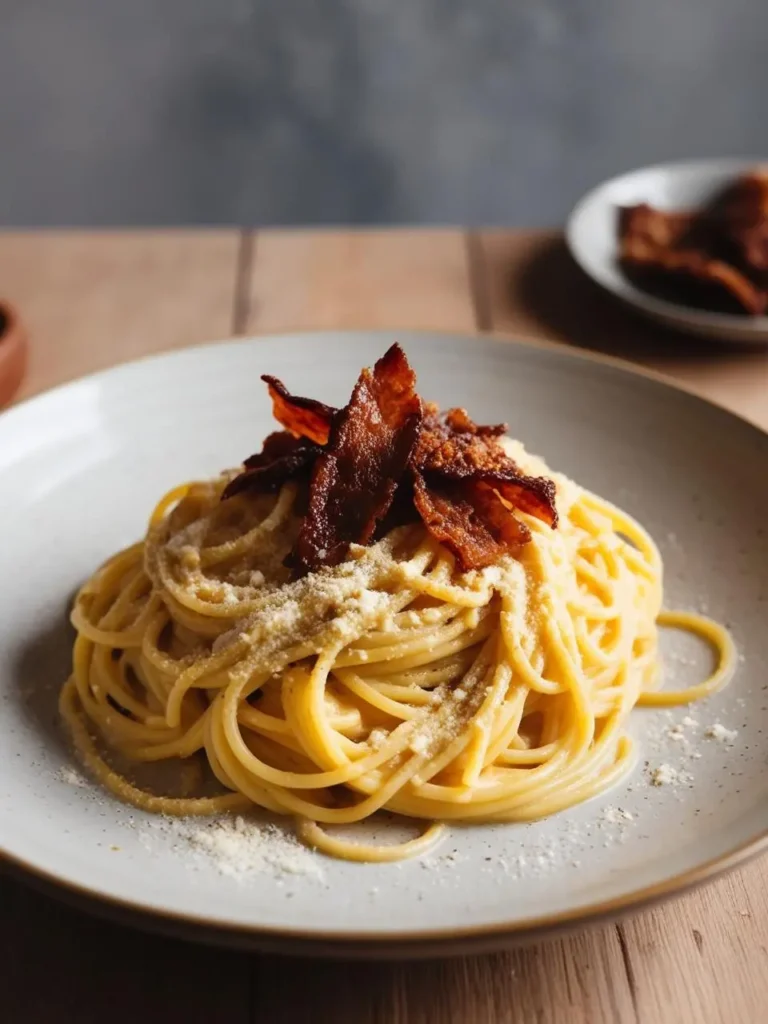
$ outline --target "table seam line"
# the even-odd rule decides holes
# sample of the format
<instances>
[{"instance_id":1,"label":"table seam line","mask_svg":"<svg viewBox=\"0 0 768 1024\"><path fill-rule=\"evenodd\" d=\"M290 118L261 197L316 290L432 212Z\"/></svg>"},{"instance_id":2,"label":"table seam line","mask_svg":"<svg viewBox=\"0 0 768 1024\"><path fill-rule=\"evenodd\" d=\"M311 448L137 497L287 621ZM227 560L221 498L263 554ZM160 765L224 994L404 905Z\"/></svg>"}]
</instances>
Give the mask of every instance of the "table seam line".
<instances>
[{"instance_id":1,"label":"table seam line","mask_svg":"<svg viewBox=\"0 0 768 1024\"><path fill-rule=\"evenodd\" d=\"M638 989L636 976L631 959L625 926L622 922L618 922L614 925L620 949L622 962L628 985L632 1004L636 1020L639 1020L638 995Z\"/></svg>"},{"instance_id":2,"label":"table seam line","mask_svg":"<svg viewBox=\"0 0 768 1024\"><path fill-rule=\"evenodd\" d=\"M234 336L243 336L248 328L251 312L252 288L252 274L256 251L256 232L243 226L239 233L234 285L231 328Z\"/></svg>"},{"instance_id":3,"label":"table seam line","mask_svg":"<svg viewBox=\"0 0 768 1024\"><path fill-rule=\"evenodd\" d=\"M492 311L488 289L487 276L487 264L481 238L478 233L472 230L466 230L464 234L464 245L469 283L470 299L474 314L476 328L480 331L492 331Z\"/></svg>"}]
</instances>

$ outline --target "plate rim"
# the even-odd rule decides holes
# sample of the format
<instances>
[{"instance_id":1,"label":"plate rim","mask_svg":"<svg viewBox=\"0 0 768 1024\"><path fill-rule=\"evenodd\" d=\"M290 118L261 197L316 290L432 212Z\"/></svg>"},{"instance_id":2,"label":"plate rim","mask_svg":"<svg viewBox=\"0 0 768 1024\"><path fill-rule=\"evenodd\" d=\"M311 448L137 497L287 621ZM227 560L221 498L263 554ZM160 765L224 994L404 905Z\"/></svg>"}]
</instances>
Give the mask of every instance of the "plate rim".
<instances>
[{"instance_id":1,"label":"plate rim","mask_svg":"<svg viewBox=\"0 0 768 1024\"><path fill-rule=\"evenodd\" d=\"M437 952L461 953L464 949L485 944L489 950L507 943L531 941L583 925L609 920L689 891L738 868L768 850L768 828L722 854L661 881L606 900L598 900L568 910L509 921L452 928L444 927L380 932L361 930L307 929L300 927L216 920L199 913L155 906L109 893L69 880L8 851L0 839L0 867L29 881L50 894L102 916L127 919L131 923L207 941L275 950L288 950L317 955L396 956L418 957ZM541 350L564 359L605 367L646 380L669 391L680 393L701 407L714 409L768 443L768 430L664 374L611 355L587 351L559 342L479 331L344 328L340 329L274 331L163 350L79 377L33 395L0 412L0 433L21 414L85 383L95 383L130 368L196 353L212 353L225 347L255 346L265 341L293 338L300 340L325 336L352 338L361 334L392 340L399 335L420 342L428 339L453 338L469 345L479 341L502 346Z\"/></svg>"},{"instance_id":2,"label":"plate rim","mask_svg":"<svg viewBox=\"0 0 768 1024\"><path fill-rule=\"evenodd\" d=\"M507 945L534 942L582 927L588 927L611 921L689 893L740 868L768 851L768 828L761 835L742 844L730 852L656 884L617 897L565 911L496 924L381 932L343 930L310 931L295 927L217 921L197 914L146 905L67 881L0 849L0 869L58 900L110 920L197 941L270 952L287 952L318 956L342 956L356 959L421 958L437 955L462 955L480 945L487 953Z\"/></svg>"},{"instance_id":3,"label":"plate rim","mask_svg":"<svg viewBox=\"0 0 768 1024\"><path fill-rule=\"evenodd\" d=\"M598 286L619 300L646 315L658 318L681 329L716 337L725 342L758 346L768 343L768 315L749 317L704 310L660 298L638 288L628 279L622 278L619 283L606 276L596 273L590 260L584 258L584 247L577 241L579 220L610 186L639 175L657 172L711 171L717 164L721 170L730 169L735 173L768 162L768 157L715 157L659 162L639 167L611 176L590 189L575 204L567 218L564 231L565 241L570 254L581 270Z\"/></svg>"},{"instance_id":4,"label":"plate rim","mask_svg":"<svg viewBox=\"0 0 768 1024\"><path fill-rule=\"evenodd\" d=\"M169 347L131 359L122 360L110 366L76 376L17 400L0 410L0 426L34 406L85 384L95 383L122 371L195 353L219 350L223 347L247 346L278 339L295 339L366 335L375 335L394 342L404 336L420 340L450 338L472 343L476 341L556 352L579 361L608 366L679 392L706 406L711 406L746 425L768 438L768 430L713 398L705 397L691 385L659 370L636 363L629 358L598 350L583 348L575 343L523 334L507 330L419 328L404 326L367 328L363 326L346 326L341 328L290 328L208 339L181 346Z\"/></svg>"}]
</instances>

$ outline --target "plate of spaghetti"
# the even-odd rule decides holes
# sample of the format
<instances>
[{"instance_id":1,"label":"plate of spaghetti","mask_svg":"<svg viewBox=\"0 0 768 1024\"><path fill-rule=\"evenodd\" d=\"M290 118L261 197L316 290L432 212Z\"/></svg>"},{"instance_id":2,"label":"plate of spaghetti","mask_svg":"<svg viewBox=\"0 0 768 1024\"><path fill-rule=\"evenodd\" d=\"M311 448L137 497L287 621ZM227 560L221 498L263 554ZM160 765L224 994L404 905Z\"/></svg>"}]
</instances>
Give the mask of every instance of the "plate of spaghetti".
<instances>
[{"instance_id":1,"label":"plate of spaghetti","mask_svg":"<svg viewBox=\"0 0 768 1024\"><path fill-rule=\"evenodd\" d=\"M723 410L617 363L550 348L444 335L328 332L231 342L160 356L79 381L20 406L0 418L3 566L0 582L0 734L6 754L0 774L0 851L9 864L89 907L169 930L257 947L364 955L418 955L492 946L646 904L711 877L768 845L766 630L768 436Z\"/></svg>"}]
</instances>

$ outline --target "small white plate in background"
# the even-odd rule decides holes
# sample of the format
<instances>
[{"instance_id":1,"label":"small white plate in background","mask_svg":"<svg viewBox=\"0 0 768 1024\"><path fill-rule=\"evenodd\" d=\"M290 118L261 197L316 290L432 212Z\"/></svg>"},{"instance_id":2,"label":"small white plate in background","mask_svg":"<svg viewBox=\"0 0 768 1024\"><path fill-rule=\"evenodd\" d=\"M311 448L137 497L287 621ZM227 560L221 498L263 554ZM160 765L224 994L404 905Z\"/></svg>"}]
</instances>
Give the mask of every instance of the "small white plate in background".
<instances>
[{"instance_id":1,"label":"small white plate in background","mask_svg":"<svg viewBox=\"0 0 768 1024\"><path fill-rule=\"evenodd\" d=\"M622 206L643 203L669 211L679 211L703 207L723 187L751 169L766 162L765 158L743 159L729 158L660 164L623 174L596 187L577 204L567 223L566 240L572 256L584 272L600 286L641 313L680 330L722 340L744 343L768 344L768 317L717 313L663 300L637 287L626 277L618 263L617 210Z\"/></svg>"}]
</instances>

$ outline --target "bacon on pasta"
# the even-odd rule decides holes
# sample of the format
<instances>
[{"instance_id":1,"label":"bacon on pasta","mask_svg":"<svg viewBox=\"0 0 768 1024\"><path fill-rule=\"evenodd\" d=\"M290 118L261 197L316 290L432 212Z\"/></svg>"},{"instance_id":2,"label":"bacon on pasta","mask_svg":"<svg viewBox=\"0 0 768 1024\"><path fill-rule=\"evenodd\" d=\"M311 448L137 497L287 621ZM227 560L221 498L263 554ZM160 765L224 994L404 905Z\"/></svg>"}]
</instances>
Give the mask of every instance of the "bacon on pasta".
<instances>
[{"instance_id":1,"label":"bacon on pasta","mask_svg":"<svg viewBox=\"0 0 768 1024\"><path fill-rule=\"evenodd\" d=\"M266 377L276 417L286 430L268 436L261 452L246 461L244 471L227 485L222 498L248 492L274 491L290 479L302 481L308 488L306 511L290 562L299 575L340 563L347 555L350 544L370 544L386 528L421 519L428 531L452 552L463 571L489 566L505 554L517 555L530 538L530 528L515 514L517 509L556 528L555 486L550 479L525 475L498 442L507 425L482 426L474 423L464 409L454 408L441 417L435 404L423 404L416 390L416 378L401 347L396 344L371 369L362 370L349 403L341 410L291 395L277 378Z\"/></svg>"}]
</instances>

